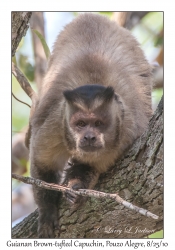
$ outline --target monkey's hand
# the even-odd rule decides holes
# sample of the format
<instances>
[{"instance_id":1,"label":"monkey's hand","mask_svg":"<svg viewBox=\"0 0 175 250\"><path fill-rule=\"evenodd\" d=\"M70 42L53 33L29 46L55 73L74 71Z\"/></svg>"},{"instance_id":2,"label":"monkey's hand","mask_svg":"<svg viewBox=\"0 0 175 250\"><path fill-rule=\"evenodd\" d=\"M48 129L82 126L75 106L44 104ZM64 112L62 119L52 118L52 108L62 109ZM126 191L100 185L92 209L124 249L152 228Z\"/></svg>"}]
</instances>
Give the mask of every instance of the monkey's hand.
<instances>
[{"instance_id":1,"label":"monkey's hand","mask_svg":"<svg viewBox=\"0 0 175 250\"><path fill-rule=\"evenodd\" d=\"M75 190L82 189L87 189L91 188L92 189L98 181L99 173L96 172L93 167L90 166L90 165L79 162L72 159L71 158L71 162L68 162L69 167L65 170L66 172L64 183L68 185L67 186ZM86 201L87 199L87 197L80 196L75 194L71 192L67 192L66 194L65 192L65 196L70 203L75 205L76 207L80 205Z\"/></svg>"},{"instance_id":2,"label":"monkey's hand","mask_svg":"<svg viewBox=\"0 0 175 250\"><path fill-rule=\"evenodd\" d=\"M66 199L72 204L77 205L75 206L81 205L86 201L86 197L83 197L76 194L70 192L66 192L65 195ZM73 189L76 190L81 189L85 189L86 187L86 185L79 179L73 179L68 182L68 187Z\"/></svg>"}]
</instances>

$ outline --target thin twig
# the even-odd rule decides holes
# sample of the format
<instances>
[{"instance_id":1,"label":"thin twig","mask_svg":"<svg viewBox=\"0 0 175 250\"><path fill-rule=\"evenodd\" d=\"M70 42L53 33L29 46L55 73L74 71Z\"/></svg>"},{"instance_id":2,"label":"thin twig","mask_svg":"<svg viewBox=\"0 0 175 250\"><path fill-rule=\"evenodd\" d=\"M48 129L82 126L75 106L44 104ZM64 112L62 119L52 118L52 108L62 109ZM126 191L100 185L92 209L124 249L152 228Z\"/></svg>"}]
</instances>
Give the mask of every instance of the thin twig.
<instances>
[{"instance_id":1,"label":"thin twig","mask_svg":"<svg viewBox=\"0 0 175 250\"><path fill-rule=\"evenodd\" d=\"M134 205L122 199L118 194L114 194L106 193L88 189L80 189L77 191L74 190L70 188L52 183L48 183L41 180L30 177L25 177L15 174L12 173L12 178L19 180L25 183L35 185L41 188L58 191L65 193L67 192L72 193L83 196L93 197L100 198L109 198L113 199L120 204L121 204L129 209L131 209L141 214L154 219L158 219L159 217L156 215L152 213L147 210Z\"/></svg>"},{"instance_id":2,"label":"thin twig","mask_svg":"<svg viewBox=\"0 0 175 250\"><path fill-rule=\"evenodd\" d=\"M12 61L12 72L13 74L16 78L20 85L27 95L31 98L33 104L33 100L34 102L36 98L36 94L29 83L25 77L15 64Z\"/></svg>"},{"instance_id":3,"label":"thin twig","mask_svg":"<svg viewBox=\"0 0 175 250\"><path fill-rule=\"evenodd\" d=\"M35 111L35 109L37 101L37 96L35 92L32 88L28 81L22 73L14 63L12 61L12 73L16 78L20 85L27 95L31 98L32 102L31 108L30 111L30 119L31 119Z\"/></svg>"},{"instance_id":4,"label":"thin twig","mask_svg":"<svg viewBox=\"0 0 175 250\"><path fill-rule=\"evenodd\" d=\"M25 102L24 102L20 100L12 93L12 96L18 101L26 105L30 108L31 108L31 106Z\"/></svg>"}]
</instances>

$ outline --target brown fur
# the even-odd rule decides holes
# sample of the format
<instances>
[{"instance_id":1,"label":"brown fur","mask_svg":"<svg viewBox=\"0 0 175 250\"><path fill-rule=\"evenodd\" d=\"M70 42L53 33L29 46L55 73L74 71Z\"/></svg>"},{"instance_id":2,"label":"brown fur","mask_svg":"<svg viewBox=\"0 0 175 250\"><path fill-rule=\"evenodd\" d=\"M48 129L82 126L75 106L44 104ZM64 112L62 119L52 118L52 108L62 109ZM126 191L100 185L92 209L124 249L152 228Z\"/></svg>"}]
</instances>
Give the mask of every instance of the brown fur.
<instances>
[{"instance_id":1,"label":"brown fur","mask_svg":"<svg viewBox=\"0 0 175 250\"><path fill-rule=\"evenodd\" d=\"M144 55L139 45L130 32L120 27L115 23L100 15L88 14L82 14L72 22L65 27L56 40L41 90L35 112L32 118L31 123L30 157L31 161L31 172L32 176L46 180L47 173L50 172L62 171L67 161L71 157L94 169L97 173L101 173L107 170L144 131L152 114L151 107L151 89L152 85L151 68ZM99 153L95 152L90 154L77 151L75 144L72 139L74 133L70 131L70 127L68 123L68 113L66 101L62 93L66 90L72 90L78 87L89 84L100 84L105 87L110 86L113 88L118 98L118 102L113 101L110 105L104 112L112 114L110 129L108 137L116 137L113 133L117 131L118 140L114 147L106 143L106 147ZM36 201L39 207L45 207L45 214L47 210L46 203L51 203L51 198L44 199L43 190L34 189ZM53 237L53 225L49 225L49 234L42 228L42 224L47 225L44 219L40 221L39 232L40 237ZM89 112L80 101L77 105L80 109ZM99 104L97 99L92 106L91 113ZM57 219L56 212L52 219L53 220ZM51 180L59 181L59 177ZM116 126L116 118L118 122Z\"/></svg>"}]
</instances>

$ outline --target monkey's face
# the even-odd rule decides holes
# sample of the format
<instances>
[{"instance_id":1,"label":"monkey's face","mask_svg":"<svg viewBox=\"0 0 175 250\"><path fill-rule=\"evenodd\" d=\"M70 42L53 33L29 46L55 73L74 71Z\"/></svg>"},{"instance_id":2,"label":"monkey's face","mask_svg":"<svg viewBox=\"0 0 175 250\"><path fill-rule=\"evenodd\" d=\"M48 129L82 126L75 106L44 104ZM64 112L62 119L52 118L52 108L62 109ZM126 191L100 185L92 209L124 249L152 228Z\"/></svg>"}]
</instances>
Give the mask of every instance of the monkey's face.
<instances>
[{"instance_id":1,"label":"monkey's face","mask_svg":"<svg viewBox=\"0 0 175 250\"><path fill-rule=\"evenodd\" d=\"M74 113L71 118L70 121L70 127L72 132L73 132L76 143L76 147L79 151L90 152L98 151L104 148L105 147L104 134L108 126L108 123L104 116L97 115L93 113L89 112L90 113L84 113L80 111Z\"/></svg>"},{"instance_id":2,"label":"monkey's face","mask_svg":"<svg viewBox=\"0 0 175 250\"><path fill-rule=\"evenodd\" d=\"M121 114L117 97L114 93L114 90L110 87L106 87L99 85L85 85L80 87L73 90L69 90L64 92L66 103L65 116L66 114L64 127L65 129L65 134L66 144L70 151L74 154L79 154L83 156L93 157L93 156L97 157L100 153L109 152L116 147L116 143L118 143L119 132L120 128L120 118Z\"/></svg>"}]
</instances>

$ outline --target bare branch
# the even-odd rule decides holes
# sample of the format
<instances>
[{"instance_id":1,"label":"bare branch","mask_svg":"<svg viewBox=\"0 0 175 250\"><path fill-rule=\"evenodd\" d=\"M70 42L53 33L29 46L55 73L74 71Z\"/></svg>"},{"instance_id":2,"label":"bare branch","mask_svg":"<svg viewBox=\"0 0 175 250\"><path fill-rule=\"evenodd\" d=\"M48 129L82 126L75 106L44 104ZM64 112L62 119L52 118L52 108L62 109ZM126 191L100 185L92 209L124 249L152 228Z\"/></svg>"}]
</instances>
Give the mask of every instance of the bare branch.
<instances>
[{"instance_id":1,"label":"bare branch","mask_svg":"<svg viewBox=\"0 0 175 250\"><path fill-rule=\"evenodd\" d=\"M27 95L31 98L32 102L33 105L33 101L35 103L36 98L36 94L29 83L25 77L15 64L12 61L12 72L13 74L16 78L20 85Z\"/></svg>"},{"instance_id":2,"label":"bare branch","mask_svg":"<svg viewBox=\"0 0 175 250\"><path fill-rule=\"evenodd\" d=\"M18 101L26 105L30 108L31 108L31 106L25 102L24 102L20 100L12 93L12 96Z\"/></svg>"},{"instance_id":3,"label":"bare branch","mask_svg":"<svg viewBox=\"0 0 175 250\"><path fill-rule=\"evenodd\" d=\"M154 219L158 219L159 217L156 215L152 213L147 210L134 205L122 199L117 193L115 194L106 193L88 189L80 189L77 191L74 190L70 188L60 185L52 183L48 183L41 180L30 177L25 177L15 174L12 173L12 178L19 180L25 183L35 185L41 188L58 191L65 193L67 192L72 193L83 196L93 197L100 198L110 198L114 200L118 203L121 204L129 209L131 209L141 214Z\"/></svg>"},{"instance_id":4,"label":"bare branch","mask_svg":"<svg viewBox=\"0 0 175 250\"><path fill-rule=\"evenodd\" d=\"M126 22L126 21L130 15L130 12L114 12L112 18L113 21L117 22L118 25L124 27Z\"/></svg>"}]
</instances>

